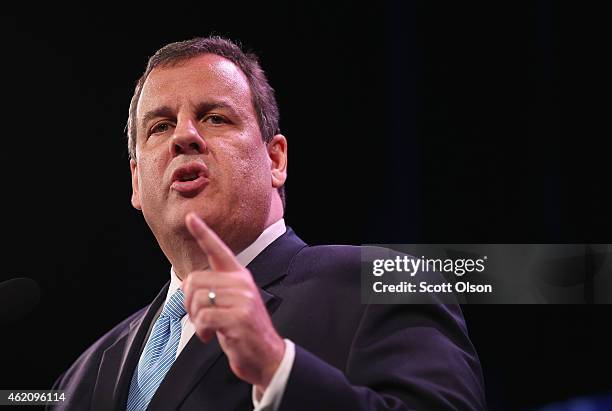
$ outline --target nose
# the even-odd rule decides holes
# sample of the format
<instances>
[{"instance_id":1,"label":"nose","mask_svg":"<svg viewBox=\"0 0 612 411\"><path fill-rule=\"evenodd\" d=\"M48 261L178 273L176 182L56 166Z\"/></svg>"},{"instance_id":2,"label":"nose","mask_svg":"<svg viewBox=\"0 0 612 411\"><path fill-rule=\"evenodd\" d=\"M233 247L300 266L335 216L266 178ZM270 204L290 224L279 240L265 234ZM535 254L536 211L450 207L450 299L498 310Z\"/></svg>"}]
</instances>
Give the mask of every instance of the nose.
<instances>
[{"instance_id":1,"label":"nose","mask_svg":"<svg viewBox=\"0 0 612 411\"><path fill-rule=\"evenodd\" d=\"M169 141L171 154L175 156L182 154L202 154L206 149L206 144L194 123L190 120L186 120L184 121L179 121L175 128L173 136Z\"/></svg>"}]
</instances>

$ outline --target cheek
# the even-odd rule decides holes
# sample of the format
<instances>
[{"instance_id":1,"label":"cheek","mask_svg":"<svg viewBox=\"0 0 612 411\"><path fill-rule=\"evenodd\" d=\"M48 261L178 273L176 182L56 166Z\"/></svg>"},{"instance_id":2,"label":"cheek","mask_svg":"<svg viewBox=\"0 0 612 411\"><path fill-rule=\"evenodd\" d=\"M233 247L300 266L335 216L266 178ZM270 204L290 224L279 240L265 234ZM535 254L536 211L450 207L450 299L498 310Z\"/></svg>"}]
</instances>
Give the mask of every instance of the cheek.
<instances>
[{"instance_id":1,"label":"cheek","mask_svg":"<svg viewBox=\"0 0 612 411\"><path fill-rule=\"evenodd\" d=\"M265 172L267 164L265 152L258 146L252 144L250 145L224 147L220 152L218 165L225 178L230 180L233 185L238 186L239 191L252 190L265 181Z\"/></svg>"},{"instance_id":2,"label":"cheek","mask_svg":"<svg viewBox=\"0 0 612 411\"><path fill-rule=\"evenodd\" d=\"M140 187L144 195L149 196L155 192L160 191L162 187L163 175L163 171L164 169L160 162L156 161L147 160L142 162L139 166L140 167L139 182Z\"/></svg>"}]
</instances>

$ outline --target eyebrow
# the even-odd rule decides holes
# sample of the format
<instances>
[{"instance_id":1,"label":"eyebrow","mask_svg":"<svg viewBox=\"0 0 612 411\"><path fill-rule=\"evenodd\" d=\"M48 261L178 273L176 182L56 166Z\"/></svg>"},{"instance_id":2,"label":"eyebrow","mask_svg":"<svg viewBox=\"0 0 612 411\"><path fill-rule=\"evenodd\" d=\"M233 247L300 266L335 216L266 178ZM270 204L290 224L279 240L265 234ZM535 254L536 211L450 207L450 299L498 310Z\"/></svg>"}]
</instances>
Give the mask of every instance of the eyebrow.
<instances>
[{"instance_id":1,"label":"eyebrow","mask_svg":"<svg viewBox=\"0 0 612 411\"><path fill-rule=\"evenodd\" d=\"M173 110L168 106L162 106L155 109L148 111L143 117L141 124L141 129L144 129L149 122L154 118L161 117L171 117L173 114Z\"/></svg>"},{"instance_id":2,"label":"eyebrow","mask_svg":"<svg viewBox=\"0 0 612 411\"><path fill-rule=\"evenodd\" d=\"M204 101L197 104L195 108L195 113L199 116L214 110L223 109L228 110L232 116L239 117L235 109L229 104L227 102L215 100L216 101ZM152 119L160 117L172 117L175 115L173 109L169 106L161 106L145 113L141 122L141 127L143 130Z\"/></svg>"}]
</instances>

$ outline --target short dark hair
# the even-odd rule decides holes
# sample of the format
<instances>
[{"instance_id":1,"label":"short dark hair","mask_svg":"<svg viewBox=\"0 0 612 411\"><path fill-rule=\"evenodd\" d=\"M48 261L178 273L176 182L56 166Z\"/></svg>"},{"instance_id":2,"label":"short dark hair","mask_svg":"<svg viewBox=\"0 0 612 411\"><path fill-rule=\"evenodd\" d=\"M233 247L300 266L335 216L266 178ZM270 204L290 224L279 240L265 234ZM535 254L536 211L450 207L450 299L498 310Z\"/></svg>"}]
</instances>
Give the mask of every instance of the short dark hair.
<instances>
[{"instance_id":1,"label":"short dark hair","mask_svg":"<svg viewBox=\"0 0 612 411\"><path fill-rule=\"evenodd\" d=\"M130 103L128 120L126 128L127 132L129 157L136 161L136 132L137 128L136 109L145 82L151 71L157 67L171 67L193 58L206 54L214 54L227 59L236 65L246 76L252 96L252 104L257 117L262 138L265 143L270 142L273 136L280 133L279 122L279 112L273 88L269 84L266 76L255 54L244 52L239 45L230 40L217 36L197 38L180 42L171 43L158 50L149 60L145 71L138 81ZM285 199L284 185L278 189L284 207Z\"/></svg>"}]
</instances>

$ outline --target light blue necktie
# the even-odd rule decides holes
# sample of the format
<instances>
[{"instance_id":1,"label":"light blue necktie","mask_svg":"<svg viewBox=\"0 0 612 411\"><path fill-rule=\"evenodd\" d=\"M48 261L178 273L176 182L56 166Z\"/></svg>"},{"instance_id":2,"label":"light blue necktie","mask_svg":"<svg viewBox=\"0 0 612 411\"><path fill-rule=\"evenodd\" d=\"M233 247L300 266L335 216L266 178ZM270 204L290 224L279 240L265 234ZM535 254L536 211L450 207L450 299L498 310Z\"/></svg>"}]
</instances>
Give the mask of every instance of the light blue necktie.
<instances>
[{"instance_id":1,"label":"light blue necktie","mask_svg":"<svg viewBox=\"0 0 612 411\"><path fill-rule=\"evenodd\" d=\"M153 327L132 379L128 397L127 406L127 411L140 411L146 409L153 396L175 359L181 335L181 327L180 320L186 313L183 303L184 299L184 292L179 288L168 300Z\"/></svg>"}]
</instances>

